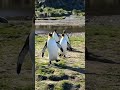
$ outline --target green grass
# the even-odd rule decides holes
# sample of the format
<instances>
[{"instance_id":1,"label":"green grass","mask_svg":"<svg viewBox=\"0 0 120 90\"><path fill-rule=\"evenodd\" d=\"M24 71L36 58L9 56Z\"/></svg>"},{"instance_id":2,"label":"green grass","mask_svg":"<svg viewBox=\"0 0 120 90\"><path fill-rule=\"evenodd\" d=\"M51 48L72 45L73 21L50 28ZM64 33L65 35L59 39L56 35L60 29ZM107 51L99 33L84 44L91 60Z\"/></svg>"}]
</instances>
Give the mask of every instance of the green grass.
<instances>
[{"instance_id":1,"label":"green grass","mask_svg":"<svg viewBox=\"0 0 120 90\"><path fill-rule=\"evenodd\" d=\"M62 9L57 9L50 7L46 7L44 8L36 8L35 14L36 16L36 18L41 18L41 15L44 14L47 16L45 17L51 17L52 20L53 16L55 18L56 16L56 19L60 19L60 18L65 16L68 15L69 15L69 11L64 10L61 8Z\"/></svg>"},{"instance_id":2,"label":"green grass","mask_svg":"<svg viewBox=\"0 0 120 90\"><path fill-rule=\"evenodd\" d=\"M55 86L55 90L70 90L72 88L73 84L69 81L66 80L65 82L65 80L60 82Z\"/></svg>"},{"instance_id":3,"label":"green grass","mask_svg":"<svg viewBox=\"0 0 120 90\"><path fill-rule=\"evenodd\" d=\"M47 90L69 90L69 88L80 88L80 86L84 86L85 82L85 75L81 73L77 72L77 68L85 68L84 53L85 38L84 35L75 35L73 34L70 38L71 43L73 48L77 49L79 52L79 50L83 51L83 53L75 52L67 52L67 58L59 57L60 61L59 62L53 61L51 66L48 66L49 61L48 58L48 53L47 49L43 58L41 56L41 52L43 47L45 43L45 40L47 40L47 35L40 35L38 36L37 34L35 37L35 43L36 41L35 50L36 55L35 59L36 65L36 75L44 76L48 78L45 80L40 80L36 81L36 90L46 90L47 87ZM78 80L76 83L75 78L78 78ZM39 82L39 84L41 83L42 85L38 85ZM39 88L42 87L42 89ZM71 77L73 76L74 78ZM71 80L72 79L74 80ZM50 89L51 88L53 89Z\"/></svg>"},{"instance_id":4,"label":"green grass","mask_svg":"<svg viewBox=\"0 0 120 90\"><path fill-rule=\"evenodd\" d=\"M85 12L80 10L74 10L76 9L69 11L65 10L61 8L58 9L50 7L46 7L44 8L40 7L36 7L35 9L35 13L36 19L40 20L44 19L43 15L48 18L52 20L52 19L56 20L54 19L60 19L58 20L65 19L66 16L75 15L76 17L85 16Z\"/></svg>"},{"instance_id":5,"label":"green grass","mask_svg":"<svg viewBox=\"0 0 120 90\"><path fill-rule=\"evenodd\" d=\"M0 85L0 90L15 90L13 89L18 90L32 90L33 85L32 80L33 80L32 77L32 72L31 74L32 69L32 65L30 60L28 59L30 59L28 55L26 56L24 64L23 64L21 72L23 74L17 75L16 70L16 61L17 63L18 55L19 53L22 48L27 36L29 33L31 29L31 23L26 23L22 22L20 23L14 23L4 24L0 24L0 50L1 48L0 53L0 60L1 64L0 69L1 69L0 80L1 78Z\"/></svg>"},{"instance_id":6,"label":"green grass","mask_svg":"<svg viewBox=\"0 0 120 90\"><path fill-rule=\"evenodd\" d=\"M120 37L119 33L120 35L119 29L120 27L116 26L117 27L109 26L105 26L97 25L94 25L86 27L87 32L86 35L87 38L86 39L87 42L90 43L88 47L95 49L95 48L104 50L106 47L106 50L109 46L110 47L113 49L117 49L117 46L116 48L112 48L114 46L112 45L111 45L114 41L117 42L115 41L119 42L119 39L118 38Z\"/></svg>"},{"instance_id":7,"label":"green grass","mask_svg":"<svg viewBox=\"0 0 120 90\"><path fill-rule=\"evenodd\" d=\"M101 56L102 57L98 57L101 59L101 58L109 60L116 62L119 62L120 58L118 53L119 53L120 49L119 47L120 43L120 26L104 25L87 25L86 28L86 42L87 40L86 44L88 48L89 52L93 53L93 54ZM89 71L89 72L93 72L93 71L97 74L99 75L90 75L87 77L91 77L87 79L89 80L89 81L87 86L94 90L95 88L93 87L99 87L99 90L109 90L114 87L116 90L120 88L117 84L119 78L118 77L120 76L117 76L120 72L118 69L119 67L120 69L119 65L115 64L106 63L98 62L94 61L93 64L91 64L89 69L87 68ZM90 79L92 78L96 78L94 79ZM100 82L97 82L98 81Z\"/></svg>"}]
</instances>

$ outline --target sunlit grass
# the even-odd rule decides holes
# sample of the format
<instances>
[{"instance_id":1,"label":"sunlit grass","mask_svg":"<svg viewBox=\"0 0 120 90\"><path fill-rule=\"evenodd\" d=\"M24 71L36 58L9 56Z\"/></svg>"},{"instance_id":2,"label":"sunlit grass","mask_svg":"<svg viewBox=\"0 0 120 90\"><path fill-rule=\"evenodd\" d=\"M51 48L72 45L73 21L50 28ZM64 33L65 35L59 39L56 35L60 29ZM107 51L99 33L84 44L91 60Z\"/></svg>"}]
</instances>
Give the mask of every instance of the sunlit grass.
<instances>
[{"instance_id":1,"label":"sunlit grass","mask_svg":"<svg viewBox=\"0 0 120 90\"><path fill-rule=\"evenodd\" d=\"M52 60L52 65L50 66L48 66L49 62L48 57L48 53L47 49L43 58L41 56L42 47L43 49L45 42L47 39L47 35L36 35L35 38L36 45L34 46L36 47L35 50L36 55L35 59L36 63L36 75L41 75L47 77L47 80L40 80L36 81L36 90L43 90L41 89L40 88L40 87L44 89L47 88L49 89L50 88L49 85L51 85L51 88L55 89L54 90L58 89L56 90L65 90L67 86L71 85L70 89L72 87L80 88L80 86L84 86L85 82L85 75L81 73L75 71L71 71L73 70L71 69L76 70L76 68L83 68L83 69L85 68L84 53L85 37L84 35L77 36L73 34L70 38L70 42L71 42L73 48L77 49L79 51L79 50L84 52L82 54L81 56L79 52L69 52L68 51L69 56L66 56L70 58L67 58L59 57L60 61L59 62L53 61ZM79 81L77 82L74 81L75 78L78 78ZM74 78L71 82L72 77L71 76L75 77ZM39 83L40 84L41 82L42 86L37 84ZM81 47L81 50L80 49ZM52 86L53 84L53 87Z\"/></svg>"}]
</instances>

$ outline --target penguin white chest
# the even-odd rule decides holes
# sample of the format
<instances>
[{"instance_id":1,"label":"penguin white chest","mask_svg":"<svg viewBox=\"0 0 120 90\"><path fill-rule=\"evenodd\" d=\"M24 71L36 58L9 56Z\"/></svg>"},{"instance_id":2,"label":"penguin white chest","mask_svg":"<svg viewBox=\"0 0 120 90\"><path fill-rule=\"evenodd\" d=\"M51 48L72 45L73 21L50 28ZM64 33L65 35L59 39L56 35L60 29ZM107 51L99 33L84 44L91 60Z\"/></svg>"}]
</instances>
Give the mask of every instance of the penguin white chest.
<instances>
[{"instance_id":1,"label":"penguin white chest","mask_svg":"<svg viewBox=\"0 0 120 90\"><path fill-rule=\"evenodd\" d=\"M49 55L49 59L50 61L53 60L57 60L58 52L58 48L56 42L53 38L52 38L48 40L47 43L47 47Z\"/></svg>"}]
</instances>

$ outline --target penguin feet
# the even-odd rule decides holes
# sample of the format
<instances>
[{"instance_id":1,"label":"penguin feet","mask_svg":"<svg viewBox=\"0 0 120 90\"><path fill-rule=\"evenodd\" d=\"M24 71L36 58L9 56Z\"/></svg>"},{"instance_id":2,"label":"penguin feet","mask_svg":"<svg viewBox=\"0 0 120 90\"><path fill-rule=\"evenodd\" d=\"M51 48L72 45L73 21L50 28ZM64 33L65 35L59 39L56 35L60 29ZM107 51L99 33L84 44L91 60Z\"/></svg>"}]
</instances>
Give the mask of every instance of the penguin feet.
<instances>
[{"instance_id":1,"label":"penguin feet","mask_svg":"<svg viewBox=\"0 0 120 90\"><path fill-rule=\"evenodd\" d=\"M56 60L56 62L59 62L61 60Z\"/></svg>"},{"instance_id":2,"label":"penguin feet","mask_svg":"<svg viewBox=\"0 0 120 90\"><path fill-rule=\"evenodd\" d=\"M65 54L64 56L63 54L64 58L66 58Z\"/></svg>"},{"instance_id":3,"label":"penguin feet","mask_svg":"<svg viewBox=\"0 0 120 90\"><path fill-rule=\"evenodd\" d=\"M51 64L51 61L50 60L48 66L52 65Z\"/></svg>"},{"instance_id":4,"label":"penguin feet","mask_svg":"<svg viewBox=\"0 0 120 90\"><path fill-rule=\"evenodd\" d=\"M62 54L59 54L59 56L62 56Z\"/></svg>"},{"instance_id":5,"label":"penguin feet","mask_svg":"<svg viewBox=\"0 0 120 90\"><path fill-rule=\"evenodd\" d=\"M60 58L62 55L65 59L66 57L66 55L62 54L59 54Z\"/></svg>"}]
</instances>

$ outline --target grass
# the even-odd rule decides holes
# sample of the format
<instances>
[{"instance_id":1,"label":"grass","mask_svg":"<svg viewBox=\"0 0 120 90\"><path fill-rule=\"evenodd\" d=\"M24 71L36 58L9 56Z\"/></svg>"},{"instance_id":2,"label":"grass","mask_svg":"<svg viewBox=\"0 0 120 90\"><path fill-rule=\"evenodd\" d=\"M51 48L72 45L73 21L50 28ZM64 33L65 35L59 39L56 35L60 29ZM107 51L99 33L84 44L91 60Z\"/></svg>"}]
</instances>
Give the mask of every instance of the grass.
<instances>
[{"instance_id":1,"label":"grass","mask_svg":"<svg viewBox=\"0 0 120 90\"><path fill-rule=\"evenodd\" d=\"M88 36L86 32L86 36L87 38L86 39L88 43L91 43L88 47L95 49L95 48L104 50L105 49L109 49L109 47L116 50L116 49L120 49L116 47L117 48L112 48L113 47L115 46L111 43L118 43L119 33L120 35L119 28L120 27L106 26L102 26L100 25L96 26L92 25L94 26L90 26L87 28L86 26L87 31L89 35Z\"/></svg>"},{"instance_id":2,"label":"grass","mask_svg":"<svg viewBox=\"0 0 120 90\"><path fill-rule=\"evenodd\" d=\"M22 71L21 71L20 75L17 75L16 70L16 64L18 57L18 55L23 46L27 36L29 33L31 29L31 23L27 23L21 22L23 23L14 23L4 24L0 24L0 63L1 61L0 68L0 80L1 78L0 83L0 90L32 90L34 86L32 85L34 85L32 81L33 80L32 77L32 68L31 61L28 59L30 59L28 55L26 56L25 61L22 67Z\"/></svg>"},{"instance_id":3,"label":"grass","mask_svg":"<svg viewBox=\"0 0 120 90\"><path fill-rule=\"evenodd\" d=\"M120 72L118 68L120 68L119 65L116 64L104 63L99 62L104 59L110 60L115 62L119 62L120 57L118 56L119 54L120 48L119 50L120 40L120 35L119 26L105 25L87 25L86 30L86 44L88 48L89 52L93 53L91 54L99 55L98 61L87 61L86 66L89 68L86 68L87 71L91 73L97 73L95 74L88 74L86 83L87 83L88 88L90 88L94 90L97 86L99 89L97 90L110 90L114 87L116 90L120 88L117 83L118 83L119 77L118 79L119 75ZM90 79L93 78L95 79Z\"/></svg>"},{"instance_id":4,"label":"grass","mask_svg":"<svg viewBox=\"0 0 120 90\"><path fill-rule=\"evenodd\" d=\"M73 52L67 52L67 58L59 57L60 61L59 62L53 61L51 66L48 66L49 61L48 58L48 52L46 49L45 55L42 59L41 54L41 52L43 47L45 43L45 40L47 40L47 35L44 35L44 38L42 34L35 36L35 43L36 41L35 48L35 57L36 77L41 76L45 77L47 78L43 80L43 79L36 80L36 82L35 86L36 90L46 90L47 87L47 90L71 90L69 89L73 88L73 90L81 88L82 85L84 88L85 80L85 74L81 72L85 70L84 50L85 41L85 39L84 35L76 35L72 34L70 38L71 43L72 47L76 50Z\"/></svg>"},{"instance_id":5,"label":"grass","mask_svg":"<svg viewBox=\"0 0 120 90\"><path fill-rule=\"evenodd\" d=\"M64 81L66 80L60 82L55 86L55 90L70 90L72 88L73 84L71 83L69 82L71 81Z\"/></svg>"}]
</instances>

